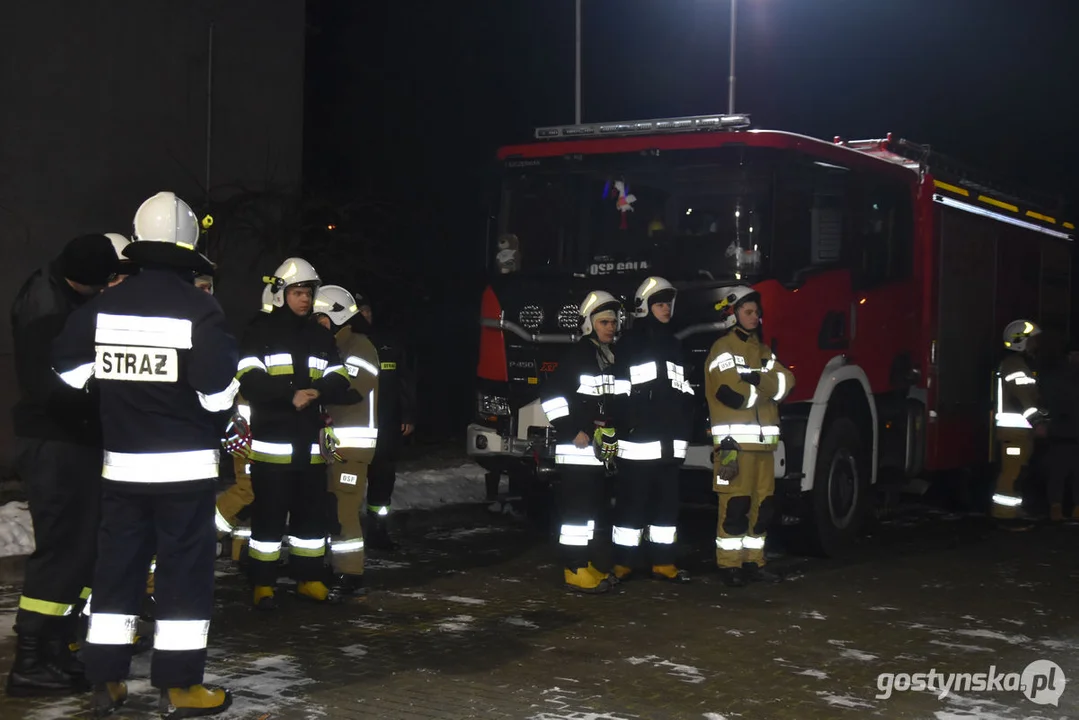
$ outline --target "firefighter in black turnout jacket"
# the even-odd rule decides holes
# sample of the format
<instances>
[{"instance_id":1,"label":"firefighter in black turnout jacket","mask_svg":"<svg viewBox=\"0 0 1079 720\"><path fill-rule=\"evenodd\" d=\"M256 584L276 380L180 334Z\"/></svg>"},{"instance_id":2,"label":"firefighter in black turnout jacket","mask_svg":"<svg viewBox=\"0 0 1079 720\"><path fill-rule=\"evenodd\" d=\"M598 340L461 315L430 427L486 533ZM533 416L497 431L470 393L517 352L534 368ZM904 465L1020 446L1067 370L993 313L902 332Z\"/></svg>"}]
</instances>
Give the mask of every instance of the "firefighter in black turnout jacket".
<instances>
[{"instance_id":1,"label":"firefighter in black turnout jacket","mask_svg":"<svg viewBox=\"0 0 1079 720\"><path fill-rule=\"evenodd\" d=\"M625 580L641 564L640 551L642 540L647 540L652 574L657 579L675 582L689 582L688 574L676 568L676 531L679 503L679 469L685 458L693 413L691 402L693 391L685 376L681 344L670 327L677 290L662 277L649 277L638 287L634 297L634 326L619 340L615 378L631 385L630 397L619 404L618 476L615 517L612 532L616 578Z\"/></svg>"},{"instance_id":2,"label":"firefighter in black turnout jacket","mask_svg":"<svg viewBox=\"0 0 1079 720\"><path fill-rule=\"evenodd\" d=\"M564 581L567 588L586 593L605 593L611 586L609 575L593 566L595 528L604 503L605 467L614 460L617 449L615 430L609 423L610 406L617 394L628 394L628 383L617 383L613 374L614 357L612 346L620 326L620 303L614 296L602 291L589 292L579 309L582 338L567 354L548 383L541 406L556 432L555 459L560 474L559 509L561 520L559 540L564 566Z\"/></svg>"},{"instance_id":3,"label":"firefighter in black turnout jacket","mask_svg":"<svg viewBox=\"0 0 1079 720\"><path fill-rule=\"evenodd\" d=\"M95 395L70 388L51 370L51 346L71 313L98 295L120 268L107 236L86 234L69 242L59 257L30 276L17 295L11 313L15 367L21 394L13 410L15 441L12 462L27 491L36 547L28 560L15 625L17 634L16 657L7 682L7 695L36 695L83 689L83 667L70 652L69 643L76 635L75 621L91 585L97 533L100 484L101 428Z\"/></svg>"},{"instance_id":4,"label":"firefighter in black turnout jacket","mask_svg":"<svg viewBox=\"0 0 1079 720\"><path fill-rule=\"evenodd\" d=\"M147 569L156 550L156 625L151 672L151 685L160 689L160 709L170 718L220 713L231 703L226 690L202 686L213 597L216 540L213 517L223 412L231 407L238 385L234 378L237 350L218 302L192 285L192 271L204 269L205 259L195 251L199 225L188 205L167 191L146 200L135 215L135 241L124 251L142 270L73 313L53 347L53 367L71 387L99 386L104 445L100 533L85 657L87 678L96 685L93 699L95 715L109 714L127 699L126 678L145 590Z\"/></svg>"},{"instance_id":5,"label":"firefighter in black turnout jacket","mask_svg":"<svg viewBox=\"0 0 1079 720\"><path fill-rule=\"evenodd\" d=\"M249 548L254 606L267 611L276 607L274 593L287 517L290 572L297 581L297 593L312 600L325 601L328 596L324 563L328 525L326 514L327 465L319 442L326 434L320 405L341 401L350 386L347 373L339 358L332 333L310 318L320 280L313 267L302 258L288 258L269 279L263 294L263 313L256 317L243 338L238 373L242 395L251 408L251 480L254 493Z\"/></svg>"}]
</instances>

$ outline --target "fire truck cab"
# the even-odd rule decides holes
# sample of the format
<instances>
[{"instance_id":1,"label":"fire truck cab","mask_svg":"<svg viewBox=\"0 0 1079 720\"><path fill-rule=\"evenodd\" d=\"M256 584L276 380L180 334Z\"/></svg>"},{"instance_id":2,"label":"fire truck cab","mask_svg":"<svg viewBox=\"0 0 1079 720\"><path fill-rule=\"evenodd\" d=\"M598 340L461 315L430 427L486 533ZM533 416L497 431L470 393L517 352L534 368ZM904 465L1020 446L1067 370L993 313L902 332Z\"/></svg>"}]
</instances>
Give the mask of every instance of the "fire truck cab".
<instances>
[{"instance_id":1,"label":"fire truck cab","mask_svg":"<svg viewBox=\"0 0 1079 720\"><path fill-rule=\"evenodd\" d=\"M538 404L542 387L566 347L579 340L577 306L590 289L604 289L631 303L634 287L647 275L664 275L680 290L674 324L688 354L687 375L699 399L685 470L710 483L711 447L701 365L720 331L713 306L731 284L751 284L763 297L763 338L798 381L781 409L781 441L776 456L777 493L786 514L802 518L816 551L836 555L852 543L872 506L875 486L903 487L912 480L946 478L956 471L985 466L990 429L992 372L999 361L1002 327L1019 316L1036 320L1046 332L1068 337L1070 313L1070 243L1075 228L1051 207L1005 193L928 148L903 140L825 141L782 131L750 129L748 116L718 115L538 129L535 142L501 148L502 186L491 281L482 298L476 413L467 433L467 453L489 471L528 481L556 471L547 458L551 431Z\"/></svg>"}]
</instances>

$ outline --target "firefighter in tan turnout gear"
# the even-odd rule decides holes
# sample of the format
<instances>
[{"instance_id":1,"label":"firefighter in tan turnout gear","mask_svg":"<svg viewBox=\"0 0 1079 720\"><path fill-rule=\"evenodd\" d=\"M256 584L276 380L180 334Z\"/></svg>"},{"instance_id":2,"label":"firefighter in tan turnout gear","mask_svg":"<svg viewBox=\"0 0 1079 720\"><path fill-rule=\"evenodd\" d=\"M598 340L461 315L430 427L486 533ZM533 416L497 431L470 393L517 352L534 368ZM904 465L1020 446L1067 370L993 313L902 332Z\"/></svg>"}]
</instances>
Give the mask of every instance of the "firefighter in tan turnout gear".
<instances>
[{"instance_id":1,"label":"firefighter in tan turnout gear","mask_svg":"<svg viewBox=\"0 0 1079 720\"><path fill-rule=\"evenodd\" d=\"M332 520L331 560L334 576L330 589L329 601L338 603L347 596L358 594L363 590L364 540L360 517L366 493L368 469L375 453L377 438L377 415L379 360L377 350L367 335L356 331L358 325L350 321L362 317L355 299L344 287L329 285L320 288L315 298L314 315L318 321L334 332L338 350L350 379L350 386L342 404L327 407L337 441L336 460L330 469L329 488L336 504L336 522Z\"/></svg>"},{"instance_id":2,"label":"firefighter in tan turnout gear","mask_svg":"<svg viewBox=\"0 0 1079 720\"><path fill-rule=\"evenodd\" d=\"M1022 500L1020 482L1027 472L1035 434L1044 435L1049 417L1040 402L1037 378L1028 361L1033 356L1041 329L1028 320L1015 320L1007 325L1003 333L1004 346L1007 352L997 371L994 386L995 399L994 430L995 444L1000 467L992 499L992 516L1005 521L1019 517Z\"/></svg>"},{"instance_id":3,"label":"firefighter in tan turnout gear","mask_svg":"<svg viewBox=\"0 0 1079 720\"><path fill-rule=\"evenodd\" d=\"M759 340L761 310L759 294L748 287L738 286L731 289L714 307L723 315L722 324L728 331L715 342L706 361L705 391L708 400L714 447L714 488L719 496L716 553L721 579L727 586L740 586L751 580L777 582L782 577L765 569L764 547L767 529L773 518L774 454L779 438L779 404L794 386L794 377Z\"/></svg>"}]
</instances>

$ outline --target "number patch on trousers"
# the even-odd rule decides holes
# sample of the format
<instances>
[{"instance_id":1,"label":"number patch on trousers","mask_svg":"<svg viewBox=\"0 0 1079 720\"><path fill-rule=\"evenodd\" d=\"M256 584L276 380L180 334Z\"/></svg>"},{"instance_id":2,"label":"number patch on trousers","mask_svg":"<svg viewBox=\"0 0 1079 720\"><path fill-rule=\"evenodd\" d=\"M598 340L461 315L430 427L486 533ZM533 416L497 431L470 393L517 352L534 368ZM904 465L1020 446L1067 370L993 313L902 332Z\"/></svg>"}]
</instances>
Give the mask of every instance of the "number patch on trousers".
<instances>
[{"instance_id":1,"label":"number patch on trousers","mask_svg":"<svg viewBox=\"0 0 1079 720\"><path fill-rule=\"evenodd\" d=\"M99 379L130 381L165 382L178 382L178 357L176 349L115 346L96 346L95 376Z\"/></svg>"},{"instance_id":2,"label":"number patch on trousers","mask_svg":"<svg viewBox=\"0 0 1079 720\"><path fill-rule=\"evenodd\" d=\"M340 483L346 485L357 485L357 474L343 473L340 476Z\"/></svg>"}]
</instances>

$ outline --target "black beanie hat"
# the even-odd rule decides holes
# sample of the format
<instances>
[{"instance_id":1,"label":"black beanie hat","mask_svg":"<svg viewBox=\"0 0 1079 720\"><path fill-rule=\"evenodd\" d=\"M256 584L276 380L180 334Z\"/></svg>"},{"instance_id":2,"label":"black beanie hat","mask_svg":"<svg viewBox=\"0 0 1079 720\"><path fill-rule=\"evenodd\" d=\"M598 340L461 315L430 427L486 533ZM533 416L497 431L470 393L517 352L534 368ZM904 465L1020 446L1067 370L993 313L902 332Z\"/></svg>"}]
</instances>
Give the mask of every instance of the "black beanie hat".
<instances>
[{"instance_id":1,"label":"black beanie hat","mask_svg":"<svg viewBox=\"0 0 1079 720\"><path fill-rule=\"evenodd\" d=\"M60 269L65 278L77 283L93 286L104 286L120 269L120 261L110 239L102 234L90 234L77 237L66 244L60 256Z\"/></svg>"}]
</instances>

